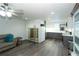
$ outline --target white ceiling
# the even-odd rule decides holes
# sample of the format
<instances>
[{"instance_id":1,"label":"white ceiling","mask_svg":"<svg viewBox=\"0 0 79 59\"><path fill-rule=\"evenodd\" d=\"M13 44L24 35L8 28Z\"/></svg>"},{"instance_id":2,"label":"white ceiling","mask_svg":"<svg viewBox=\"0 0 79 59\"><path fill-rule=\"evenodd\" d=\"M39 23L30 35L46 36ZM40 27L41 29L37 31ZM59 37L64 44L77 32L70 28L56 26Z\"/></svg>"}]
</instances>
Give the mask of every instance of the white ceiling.
<instances>
[{"instance_id":1,"label":"white ceiling","mask_svg":"<svg viewBox=\"0 0 79 59\"><path fill-rule=\"evenodd\" d=\"M46 18L51 16L53 18L58 18L56 17L61 18L65 18L69 16L75 4L73 3L11 3L12 6L16 9L23 10L24 14L24 18L25 17L29 19L46 19ZM56 14L51 15L51 12L54 12Z\"/></svg>"}]
</instances>

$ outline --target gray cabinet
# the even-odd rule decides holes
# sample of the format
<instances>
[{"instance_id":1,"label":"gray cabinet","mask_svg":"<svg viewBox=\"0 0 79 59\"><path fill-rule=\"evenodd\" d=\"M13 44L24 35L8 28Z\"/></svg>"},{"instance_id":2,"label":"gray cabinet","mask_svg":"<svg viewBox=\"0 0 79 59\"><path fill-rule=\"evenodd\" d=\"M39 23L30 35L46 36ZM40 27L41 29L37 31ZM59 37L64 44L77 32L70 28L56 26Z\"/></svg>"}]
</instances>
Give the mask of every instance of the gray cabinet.
<instances>
[{"instance_id":1,"label":"gray cabinet","mask_svg":"<svg viewBox=\"0 0 79 59\"><path fill-rule=\"evenodd\" d=\"M63 45L67 48L71 50L73 50L73 42L72 44L73 40L73 36L63 36Z\"/></svg>"},{"instance_id":2,"label":"gray cabinet","mask_svg":"<svg viewBox=\"0 0 79 59\"><path fill-rule=\"evenodd\" d=\"M50 32L46 32L46 39L62 39L62 33L58 33Z\"/></svg>"},{"instance_id":3,"label":"gray cabinet","mask_svg":"<svg viewBox=\"0 0 79 59\"><path fill-rule=\"evenodd\" d=\"M74 26L72 27L74 27L74 31L73 42L74 46L73 44L73 50L72 55L74 55L79 56L79 8L75 13L73 17L74 22Z\"/></svg>"}]
</instances>

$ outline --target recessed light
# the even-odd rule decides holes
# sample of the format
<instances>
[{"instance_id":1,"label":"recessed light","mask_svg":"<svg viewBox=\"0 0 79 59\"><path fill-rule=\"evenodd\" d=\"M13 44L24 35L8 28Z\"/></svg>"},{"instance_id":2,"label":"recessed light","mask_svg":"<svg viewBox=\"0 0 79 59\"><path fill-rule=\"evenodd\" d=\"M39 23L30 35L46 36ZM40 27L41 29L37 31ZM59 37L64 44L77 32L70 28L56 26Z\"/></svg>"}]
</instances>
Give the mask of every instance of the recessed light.
<instances>
[{"instance_id":1,"label":"recessed light","mask_svg":"<svg viewBox=\"0 0 79 59\"><path fill-rule=\"evenodd\" d=\"M27 18L26 16L25 20L29 19Z\"/></svg>"},{"instance_id":2,"label":"recessed light","mask_svg":"<svg viewBox=\"0 0 79 59\"><path fill-rule=\"evenodd\" d=\"M52 12L51 12L52 15L56 13Z\"/></svg>"}]
</instances>

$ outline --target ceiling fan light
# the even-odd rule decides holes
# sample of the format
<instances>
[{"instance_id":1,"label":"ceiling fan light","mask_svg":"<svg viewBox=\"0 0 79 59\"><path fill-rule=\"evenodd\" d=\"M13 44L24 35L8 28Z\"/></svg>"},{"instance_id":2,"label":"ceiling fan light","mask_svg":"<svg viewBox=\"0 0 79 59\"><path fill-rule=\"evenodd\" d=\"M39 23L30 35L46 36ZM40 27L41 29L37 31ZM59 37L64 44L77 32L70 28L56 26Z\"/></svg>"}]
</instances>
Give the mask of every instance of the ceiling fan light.
<instances>
[{"instance_id":1,"label":"ceiling fan light","mask_svg":"<svg viewBox=\"0 0 79 59\"><path fill-rule=\"evenodd\" d=\"M0 15L3 16L5 16L6 15L4 11L0 11Z\"/></svg>"},{"instance_id":2,"label":"ceiling fan light","mask_svg":"<svg viewBox=\"0 0 79 59\"><path fill-rule=\"evenodd\" d=\"M10 12L8 12L6 13L8 17L12 17L12 13Z\"/></svg>"}]
</instances>

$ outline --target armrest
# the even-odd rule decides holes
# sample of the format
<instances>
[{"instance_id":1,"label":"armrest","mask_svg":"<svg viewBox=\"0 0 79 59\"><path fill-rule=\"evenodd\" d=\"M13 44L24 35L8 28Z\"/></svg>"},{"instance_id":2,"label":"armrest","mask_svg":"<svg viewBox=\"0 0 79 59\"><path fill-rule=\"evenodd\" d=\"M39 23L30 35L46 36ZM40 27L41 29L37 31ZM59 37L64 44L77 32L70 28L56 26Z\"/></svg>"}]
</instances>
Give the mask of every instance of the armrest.
<instances>
[{"instance_id":1,"label":"armrest","mask_svg":"<svg viewBox=\"0 0 79 59\"><path fill-rule=\"evenodd\" d=\"M17 44L17 40L18 39L14 38L13 43L15 46Z\"/></svg>"}]
</instances>

